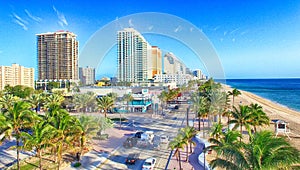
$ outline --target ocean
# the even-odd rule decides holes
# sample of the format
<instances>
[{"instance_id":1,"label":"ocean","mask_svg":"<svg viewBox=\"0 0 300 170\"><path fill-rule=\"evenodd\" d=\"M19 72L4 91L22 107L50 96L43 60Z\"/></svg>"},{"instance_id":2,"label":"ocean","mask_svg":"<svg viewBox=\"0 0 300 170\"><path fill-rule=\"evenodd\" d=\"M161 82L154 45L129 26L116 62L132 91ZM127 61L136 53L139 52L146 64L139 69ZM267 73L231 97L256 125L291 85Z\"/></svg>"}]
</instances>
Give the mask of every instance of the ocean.
<instances>
[{"instance_id":1,"label":"ocean","mask_svg":"<svg viewBox=\"0 0 300 170\"><path fill-rule=\"evenodd\" d=\"M283 105L297 111L300 111L300 79L226 79L226 84L234 88L235 88L246 91L251 92L257 95L270 100L281 105Z\"/></svg>"}]
</instances>

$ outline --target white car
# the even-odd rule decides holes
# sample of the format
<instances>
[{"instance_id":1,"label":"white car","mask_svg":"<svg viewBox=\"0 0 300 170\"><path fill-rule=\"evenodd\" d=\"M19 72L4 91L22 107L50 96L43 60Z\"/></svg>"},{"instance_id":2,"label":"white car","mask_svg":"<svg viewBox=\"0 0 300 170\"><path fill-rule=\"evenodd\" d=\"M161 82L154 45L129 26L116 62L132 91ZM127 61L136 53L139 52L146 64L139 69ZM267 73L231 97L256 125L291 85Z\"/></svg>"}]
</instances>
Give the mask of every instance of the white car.
<instances>
[{"instance_id":1,"label":"white car","mask_svg":"<svg viewBox=\"0 0 300 170\"><path fill-rule=\"evenodd\" d=\"M168 143L169 141L169 140L168 136L164 135L160 136L160 143Z\"/></svg>"},{"instance_id":2,"label":"white car","mask_svg":"<svg viewBox=\"0 0 300 170\"><path fill-rule=\"evenodd\" d=\"M142 166L142 170L153 170L156 163L156 158L149 158L147 159L146 159Z\"/></svg>"}]
</instances>

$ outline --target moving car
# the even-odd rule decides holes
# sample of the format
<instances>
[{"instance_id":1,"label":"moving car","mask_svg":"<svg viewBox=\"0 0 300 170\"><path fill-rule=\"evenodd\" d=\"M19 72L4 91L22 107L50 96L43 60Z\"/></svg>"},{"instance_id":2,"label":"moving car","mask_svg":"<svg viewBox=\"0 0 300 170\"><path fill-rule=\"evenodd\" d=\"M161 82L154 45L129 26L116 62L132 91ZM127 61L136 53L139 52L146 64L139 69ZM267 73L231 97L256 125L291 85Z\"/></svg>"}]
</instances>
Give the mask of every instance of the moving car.
<instances>
[{"instance_id":1,"label":"moving car","mask_svg":"<svg viewBox=\"0 0 300 170\"><path fill-rule=\"evenodd\" d=\"M139 153L132 153L134 154L129 154L127 158L126 157L126 162L124 163L132 165L135 164L136 160L140 159L139 158L140 153L139 155Z\"/></svg>"},{"instance_id":2,"label":"moving car","mask_svg":"<svg viewBox=\"0 0 300 170\"><path fill-rule=\"evenodd\" d=\"M136 146L137 142L137 138L131 137L130 137L126 139L123 144L123 147L128 148L130 148Z\"/></svg>"},{"instance_id":3,"label":"moving car","mask_svg":"<svg viewBox=\"0 0 300 170\"><path fill-rule=\"evenodd\" d=\"M139 131L135 133L134 137L139 138L141 138L141 135L145 132L141 131Z\"/></svg>"},{"instance_id":4,"label":"moving car","mask_svg":"<svg viewBox=\"0 0 300 170\"><path fill-rule=\"evenodd\" d=\"M152 142L154 137L154 132L152 131L145 131L145 132L141 134L141 140L146 140L150 142Z\"/></svg>"},{"instance_id":5,"label":"moving car","mask_svg":"<svg viewBox=\"0 0 300 170\"><path fill-rule=\"evenodd\" d=\"M156 163L156 158L152 158L154 157L146 159L142 166L142 170L153 170Z\"/></svg>"}]
</instances>

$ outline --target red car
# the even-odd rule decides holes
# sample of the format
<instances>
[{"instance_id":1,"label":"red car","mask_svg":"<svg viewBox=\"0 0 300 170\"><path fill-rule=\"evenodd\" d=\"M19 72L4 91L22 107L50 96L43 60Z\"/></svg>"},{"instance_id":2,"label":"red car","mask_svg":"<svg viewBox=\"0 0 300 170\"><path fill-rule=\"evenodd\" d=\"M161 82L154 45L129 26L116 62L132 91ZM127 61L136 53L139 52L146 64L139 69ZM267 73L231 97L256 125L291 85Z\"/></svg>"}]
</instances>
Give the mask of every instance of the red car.
<instances>
[{"instance_id":1,"label":"red car","mask_svg":"<svg viewBox=\"0 0 300 170\"><path fill-rule=\"evenodd\" d=\"M139 153L132 153L134 154L129 154L127 158L126 157L126 162L124 163L129 164L131 164L129 165L135 164L136 160L138 160L139 156Z\"/></svg>"}]
</instances>

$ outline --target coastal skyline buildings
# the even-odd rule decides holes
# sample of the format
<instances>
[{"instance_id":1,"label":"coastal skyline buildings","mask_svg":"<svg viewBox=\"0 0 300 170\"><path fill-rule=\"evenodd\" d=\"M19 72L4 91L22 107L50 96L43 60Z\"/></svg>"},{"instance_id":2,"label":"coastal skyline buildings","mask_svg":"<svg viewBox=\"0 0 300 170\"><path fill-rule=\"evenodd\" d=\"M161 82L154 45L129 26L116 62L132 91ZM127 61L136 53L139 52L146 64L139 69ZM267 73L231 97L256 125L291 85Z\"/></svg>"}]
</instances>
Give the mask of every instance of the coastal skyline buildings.
<instances>
[{"instance_id":1,"label":"coastal skyline buildings","mask_svg":"<svg viewBox=\"0 0 300 170\"><path fill-rule=\"evenodd\" d=\"M128 82L137 83L148 82L148 80L152 78L149 73L150 69L150 65L149 54L151 50L151 46L139 32L132 28L125 28L122 30L117 32L117 77L119 82Z\"/></svg>"},{"instance_id":2,"label":"coastal skyline buildings","mask_svg":"<svg viewBox=\"0 0 300 170\"><path fill-rule=\"evenodd\" d=\"M157 46L152 46L151 53L151 62L150 69L151 77L153 77L157 74L162 74L162 69L163 71L162 64L162 53L161 49Z\"/></svg>"},{"instance_id":3,"label":"coastal skyline buildings","mask_svg":"<svg viewBox=\"0 0 300 170\"><path fill-rule=\"evenodd\" d=\"M59 31L55 32L50 32L46 33L36 34L37 38L37 56L38 64L37 62L38 68L38 80L66 80L75 82L78 81L78 42L74 33L67 31Z\"/></svg>"},{"instance_id":4,"label":"coastal skyline buildings","mask_svg":"<svg viewBox=\"0 0 300 170\"><path fill-rule=\"evenodd\" d=\"M86 66L88 67L79 67L79 78L83 85L90 85L95 83L95 68L93 68Z\"/></svg>"},{"instance_id":5,"label":"coastal skyline buildings","mask_svg":"<svg viewBox=\"0 0 300 170\"><path fill-rule=\"evenodd\" d=\"M185 64L176 57L172 52L169 52L164 55L164 71L162 71L166 74L186 74L186 72L187 68Z\"/></svg>"},{"instance_id":6,"label":"coastal skyline buildings","mask_svg":"<svg viewBox=\"0 0 300 170\"><path fill-rule=\"evenodd\" d=\"M34 68L27 68L18 64L12 64L12 66L0 66L0 90L3 90L6 85L14 86L18 85L22 85L34 88Z\"/></svg>"}]
</instances>

